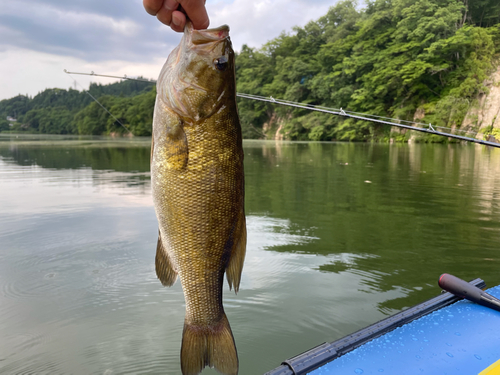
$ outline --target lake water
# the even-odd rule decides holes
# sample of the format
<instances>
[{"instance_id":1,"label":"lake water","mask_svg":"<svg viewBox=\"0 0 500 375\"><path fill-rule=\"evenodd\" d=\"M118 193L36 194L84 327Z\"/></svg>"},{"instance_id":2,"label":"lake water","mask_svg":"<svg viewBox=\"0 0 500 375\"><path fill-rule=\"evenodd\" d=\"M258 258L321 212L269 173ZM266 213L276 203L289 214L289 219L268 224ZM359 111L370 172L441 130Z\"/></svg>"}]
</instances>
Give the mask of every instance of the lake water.
<instances>
[{"instance_id":1,"label":"lake water","mask_svg":"<svg viewBox=\"0 0 500 375\"><path fill-rule=\"evenodd\" d=\"M326 341L332 341L438 294L437 279L445 271L468 280L481 276L489 286L500 284L500 150L471 145L405 145L329 143L285 143L245 141L246 203L249 242L240 291L237 296L224 285L224 304L238 348L241 375L261 374L279 365L281 361ZM171 288L163 288L155 276L154 261L158 229L150 192L150 139L127 139L17 136L0 136L0 374L180 374L179 355L185 306L179 281ZM216 374L210 368L202 374Z\"/></svg>"}]
</instances>

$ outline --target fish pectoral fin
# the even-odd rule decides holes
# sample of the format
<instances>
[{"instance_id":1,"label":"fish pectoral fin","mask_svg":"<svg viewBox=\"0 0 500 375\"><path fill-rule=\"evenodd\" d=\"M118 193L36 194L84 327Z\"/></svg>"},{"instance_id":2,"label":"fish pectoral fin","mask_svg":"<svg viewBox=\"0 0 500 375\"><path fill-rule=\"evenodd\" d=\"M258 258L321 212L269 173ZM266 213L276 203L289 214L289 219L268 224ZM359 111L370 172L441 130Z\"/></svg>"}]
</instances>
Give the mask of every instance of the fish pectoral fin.
<instances>
[{"instance_id":1,"label":"fish pectoral fin","mask_svg":"<svg viewBox=\"0 0 500 375\"><path fill-rule=\"evenodd\" d=\"M178 121L175 125L171 126L167 126L167 135L166 152L167 166L169 169L173 169L178 170L183 169L187 166L188 160L188 147L187 138L183 128L183 123L181 119L178 119Z\"/></svg>"},{"instance_id":2,"label":"fish pectoral fin","mask_svg":"<svg viewBox=\"0 0 500 375\"><path fill-rule=\"evenodd\" d=\"M238 222L233 238L233 247L231 251L230 258L226 270L226 275L230 289L234 286L235 293L238 292L244 260L246 252L246 245L247 237L245 216L243 210L242 210L239 217Z\"/></svg>"},{"instance_id":3,"label":"fish pectoral fin","mask_svg":"<svg viewBox=\"0 0 500 375\"><path fill-rule=\"evenodd\" d=\"M177 273L173 267L172 263L164 246L161 238L161 234L159 233L157 245L157 250L156 254L155 263L156 273L158 278L164 286L172 286L175 282L177 277Z\"/></svg>"}]
</instances>

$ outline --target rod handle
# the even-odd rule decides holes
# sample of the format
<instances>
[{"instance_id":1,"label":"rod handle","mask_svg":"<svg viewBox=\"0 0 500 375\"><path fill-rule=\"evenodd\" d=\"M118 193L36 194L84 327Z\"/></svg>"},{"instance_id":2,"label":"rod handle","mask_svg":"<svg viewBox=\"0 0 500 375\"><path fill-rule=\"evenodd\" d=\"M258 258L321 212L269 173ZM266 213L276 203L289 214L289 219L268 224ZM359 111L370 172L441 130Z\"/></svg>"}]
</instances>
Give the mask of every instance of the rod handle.
<instances>
[{"instance_id":1,"label":"rod handle","mask_svg":"<svg viewBox=\"0 0 500 375\"><path fill-rule=\"evenodd\" d=\"M441 288L455 295L489 308L500 311L500 300L461 279L452 275L445 273L440 276L438 283Z\"/></svg>"}]
</instances>

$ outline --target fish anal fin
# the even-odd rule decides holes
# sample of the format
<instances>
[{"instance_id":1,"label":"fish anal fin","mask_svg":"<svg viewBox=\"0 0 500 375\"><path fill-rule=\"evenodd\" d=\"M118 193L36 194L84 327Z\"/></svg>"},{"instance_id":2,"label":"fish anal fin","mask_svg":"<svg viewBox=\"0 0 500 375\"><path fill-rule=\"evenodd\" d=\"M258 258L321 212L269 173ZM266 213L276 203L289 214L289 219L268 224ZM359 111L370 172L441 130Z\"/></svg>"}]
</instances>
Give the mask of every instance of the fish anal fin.
<instances>
[{"instance_id":1,"label":"fish anal fin","mask_svg":"<svg viewBox=\"0 0 500 375\"><path fill-rule=\"evenodd\" d=\"M231 290L233 286L236 294L238 292L240 283L242 270L246 252L246 243L247 239L246 222L244 212L242 209L237 224L233 237L233 245L228 264L226 268L226 276Z\"/></svg>"},{"instance_id":2,"label":"fish anal fin","mask_svg":"<svg viewBox=\"0 0 500 375\"><path fill-rule=\"evenodd\" d=\"M167 126L167 135L166 150L167 168L177 170L183 169L187 166L188 160L188 147L187 138L183 128L183 124L180 118L175 125L171 126Z\"/></svg>"},{"instance_id":3,"label":"fish anal fin","mask_svg":"<svg viewBox=\"0 0 500 375\"><path fill-rule=\"evenodd\" d=\"M203 326L191 325L186 321L184 325L181 352L181 369L183 375L196 375L200 373L206 365L214 368L224 375L238 375L238 357L234 340L229 323L225 314L223 313L222 317L217 324L210 326Z\"/></svg>"},{"instance_id":4,"label":"fish anal fin","mask_svg":"<svg viewBox=\"0 0 500 375\"><path fill-rule=\"evenodd\" d=\"M177 277L177 273L173 267L172 263L164 246L161 239L161 235L159 232L155 262L156 273L158 278L164 286L172 286L175 282Z\"/></svg>"}]
</instances>

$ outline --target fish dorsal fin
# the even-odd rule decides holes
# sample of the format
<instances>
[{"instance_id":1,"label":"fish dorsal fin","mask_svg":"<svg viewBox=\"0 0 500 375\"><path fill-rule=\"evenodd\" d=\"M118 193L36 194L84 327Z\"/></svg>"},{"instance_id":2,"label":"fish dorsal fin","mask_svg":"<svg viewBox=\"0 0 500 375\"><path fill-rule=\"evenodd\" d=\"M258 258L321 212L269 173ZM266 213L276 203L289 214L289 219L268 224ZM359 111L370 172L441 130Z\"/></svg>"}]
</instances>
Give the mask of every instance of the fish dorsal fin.
<instances>
[{"instance_id":1,"label":"fish dorsal fin","mask_svg":"<svg viewBox=\"0 0 500 375\"><path fill-rule=\"evenodd\" d=\"M247 238L246 225L246 221L243 209L242 209L239 216L237 225L233 235L233 246L231 252L229 261L226 270L226 276L231 290L233 286L236 293L238 292L244 260L246 252L246 244Z\"/></svg>"},{"instance_id":2,"label":"fish dorsal fin","mask_svg":"<svg viewBox=\"0 0 500 375\"><path fill-rule=\"evenodd\" d=\"M171 286L175 283L177 276L177 272L176 272L165 248L162 242L161 233L159 232L156 255L155 263L156 273L158 278L164 286Z\"/></svg>"},{"instance_id":3,"label":"fish dorsal fin","mask_svg":"<svg viewBox=\"0 0 500 375\"><path fill-rule=\"evenodd\" d=\"M183 169L187 166L188 160L188 147L187 138L183 128L183 124L182 120L178 119L178 121L175 125L171 126L167 126L167 139L166 146L167 168L177 170Z\"/></svg>"}]
</instances>

